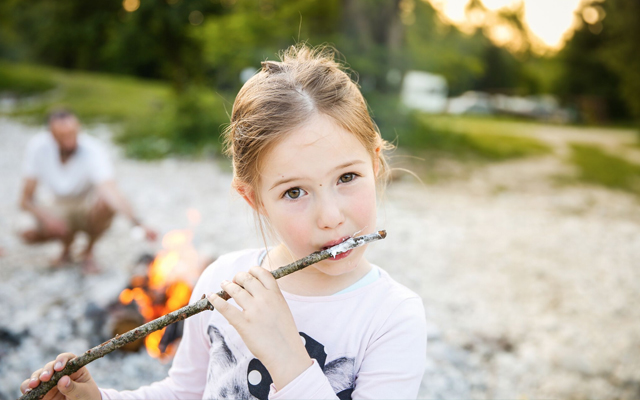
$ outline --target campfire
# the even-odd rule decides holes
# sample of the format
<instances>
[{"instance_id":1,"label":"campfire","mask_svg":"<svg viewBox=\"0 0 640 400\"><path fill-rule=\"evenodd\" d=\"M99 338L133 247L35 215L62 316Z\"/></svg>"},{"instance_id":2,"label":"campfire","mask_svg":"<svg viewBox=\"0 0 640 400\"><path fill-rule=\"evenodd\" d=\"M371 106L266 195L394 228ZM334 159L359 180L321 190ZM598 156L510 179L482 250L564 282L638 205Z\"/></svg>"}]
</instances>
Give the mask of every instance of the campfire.
<instances>
[{"instance_id":1,"label":"campfire","mask_svg":"<svg viewBox=\"0 0 640 400\"><path fill-rule=\"evenodd\" d=\"M193 239L193 229L178 229L166 233L161 241L163 249L154 256L144 255L135 267L129 285L119 295L119 302L111 313L113 334L121 334L144 323L176 310L188 304L194 285L202 270L200 258L192 243ZM124 350L137 351L143 344L151 357L169 360L173 355L177 346L177 341L182 335L182 323L180 322L150 334L144 339L125 346ZM199 222L199 214L194 210L189 210L188 216L192 226Z\"/></svg>"}]
</instances>

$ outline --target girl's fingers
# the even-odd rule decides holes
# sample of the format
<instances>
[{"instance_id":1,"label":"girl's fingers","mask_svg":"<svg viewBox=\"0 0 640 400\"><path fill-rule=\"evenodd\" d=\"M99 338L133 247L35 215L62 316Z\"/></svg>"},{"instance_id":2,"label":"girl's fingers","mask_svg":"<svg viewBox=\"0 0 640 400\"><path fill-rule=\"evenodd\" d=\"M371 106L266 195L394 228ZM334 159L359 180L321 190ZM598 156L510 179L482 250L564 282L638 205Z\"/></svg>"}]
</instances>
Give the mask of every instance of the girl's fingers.
<instances>
[{"instance_id":1,"label":"girl's fingers","mask_svg":"<svg viewBox=\"0 0 640 400\"><path fill-rule=\"evenodd\" d=\"M75 354L67 352L68 353L62 353L58 355L54 361L54 365L53 367L54 371L60 371L66 367L66 363L70 360L76 357Z\"/></svg>"},{"instance_id":2,"label":"girl's fingers","mask_svg":"<svg viewBox=\"0 0 640 400\"><path fill-rule=\"evenodd\" d=\"M236 307L230 304L215 293L211 292L207 297L210 303L228 320L231 325L235 326L242 321L242 311Z\"/></svg>"},{"instance_id":3,"label":"girl's fingers","mask_svg":"<svg viewBox=\"0 0 640 400\"><path fill-rule=\"evenodd\" d=\"M249 273L257 278L262 284L266 289L272 290L279 291L279 287L276 280L271 273L271 272L262 267L258 266L254 266L249 269Z\"/></svg>"},{"instance_id":4,"label":"girl's fingers","mask_svg":"<svg viewBox=\"0 0 640 400\"><path fill-rule=\"evenodd\" d=\"M221 288L231 296L235 301L243 310L247 308L250 304L253 299L252 295L247 291L237 284L233 282L225 281L221 282Z\"/></svg>"},{"instance_id":5,"label":"girl's fingers","mask_svg":"<svg viewBox=\"0 0 640 400\"><path fill-rule=\"evenodd\" d=\"M40 382L39 376L40 376L43 371L42 367L31 374L30 380L28 384L29 388L34 388L38 386Z\"/></svg>"},{"instance_id":6,"label":"girl's fingers","mask_svg":"<svg viewBox=\"0 0 640 400\"><path fill-rule=\"evenodd\" d=\"M29 384L31 381L31 379L25 379L20 386L20 389L23 394L25 393L27 389L31 390Z\"/></svg>"},{"instance_id":7,"label":"girl's fingers","mask_svg":"<svg viewBox=\"0 0 640 400\"><path fill-rule=\"evenodd\" d=\"M239 272L234 278L234 282L241 286L247 291L254 297L259 296L267 290L261 282L256 277L251 274L247 272Z\"/></svg>"},{"instance_id":8,"label":"girl's fingers","mask_svg":"<svg viewBox=\"0 0 640 400\"><path fill-rule=\"evenodd\" d=\"M56 357L56 359L47 363L44 367L33 372L30 378L22 382L20 388L23 394L28 389L33 389L37 387L41 381L46 382L50 380L54 373L63 369L66 365L67 361L75 357L75 355L71 353L62 353Z\"/></svg>"},{"instance_id":9,"label":"girl's fingers","mask_svg":"<svg viewBox=\"0 0 640 400\"><path fill-rule=\"evenodd\" d=\"M49 381L51 378L53 374L53 367L55 363L55 360L48 363L44 366L40 375L39 376L39 380L45 382Z\"/></svg>"}]
</instances>

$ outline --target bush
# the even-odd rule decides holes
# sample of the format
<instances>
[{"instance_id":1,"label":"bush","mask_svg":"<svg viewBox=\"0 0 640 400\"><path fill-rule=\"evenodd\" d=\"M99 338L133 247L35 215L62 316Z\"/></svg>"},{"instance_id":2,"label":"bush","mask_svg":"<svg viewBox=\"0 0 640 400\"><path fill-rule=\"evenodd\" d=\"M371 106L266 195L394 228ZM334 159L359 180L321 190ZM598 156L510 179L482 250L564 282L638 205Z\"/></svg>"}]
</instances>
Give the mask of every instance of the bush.
<instances>
[{"instance_id":1,"label":"bush","mask_svg":"<svg viewBox=\"0 0 640 400\"><path fill-rule=\"evenodd\" d=\"M124 145L127 156L144 159L154 159L161 158L170 154L200 154L207 149L215 151L220 151L220 143L219 136L222 126L229 121L222 103L212 92L191 88L184 93L176 96L154 115L143 115L135 119L130 120L125 126L123 132L116 136L116 141Z\"/></svg>"}]
</instances>

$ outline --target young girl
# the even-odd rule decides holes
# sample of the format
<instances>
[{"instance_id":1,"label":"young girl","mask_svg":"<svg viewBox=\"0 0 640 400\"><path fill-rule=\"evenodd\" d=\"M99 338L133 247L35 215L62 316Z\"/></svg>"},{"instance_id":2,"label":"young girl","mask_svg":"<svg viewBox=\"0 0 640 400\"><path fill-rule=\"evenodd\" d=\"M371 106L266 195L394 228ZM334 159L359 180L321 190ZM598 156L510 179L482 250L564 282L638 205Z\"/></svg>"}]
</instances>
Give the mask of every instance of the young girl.
<instances>
[{"instance_id":1,"label":"young girl","mask_svg":"<svg viewBox=\"0 0 640 400\"><path fill-rule=\"evenodd\" d=\"M228 154L232 155L234 170L233 186L255 211L261 228L265 225L280 244L266 249L250 249L224 255L205 270L194 288L192 302L206 293L217 311L200 313L185 321L184 335L166 379L130 392L98 388L85 367L69 377L63 377L45 399L256 399L416 399L426 361L426 331L424 311L420 297L391 278L387 272L364 258L365 245L277 280L268 272L314 252L339 243L350 237L376 231L376 186L381 185L388 168L382 151L391 146L382 139L357 86L334 60L333 52L300 45L285 51L280 62L262 62L263 68L242 87L234 103L230 126L224 131ZM63 353L20 385L23 392L47 380L74 355ZM214 294L221 286L233 298L226 302Z\"/></svg>"}]
</instances>

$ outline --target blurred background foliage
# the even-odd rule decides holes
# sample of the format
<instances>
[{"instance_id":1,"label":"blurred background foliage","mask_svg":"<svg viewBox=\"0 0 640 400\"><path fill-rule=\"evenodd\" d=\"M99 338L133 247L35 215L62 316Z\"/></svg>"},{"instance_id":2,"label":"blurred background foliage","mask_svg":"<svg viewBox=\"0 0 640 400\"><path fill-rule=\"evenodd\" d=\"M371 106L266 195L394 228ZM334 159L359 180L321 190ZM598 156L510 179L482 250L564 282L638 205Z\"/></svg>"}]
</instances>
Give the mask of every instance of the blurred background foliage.
<instances>
[{"instance_id":1,"label":"blurred background foliage","mask_svg":"<svg viewBox=\"0 0 640 400\"><path fill-rule=\"evenodd\" d=\"M196 154L219 151L219 133L228 119L235 95L243 83L239 76L253 73L264 59L276 59L278 51L298 42L334 45L350 65L384 137L398 143L406 152L422 154L426 151L454 155L460 159L497 160L549 153L549 147L533 137L512 136L513 129L526 130L527 123L503 118L433 115L407 110L400 102L401 77L409 70L421 70L446 77L450 97L472 90L518 96L552 94L577 115L576 123L632 125L640 119L640 3L626 0L582 1L582 9L596 5L606 18L588 22L577 12L578 24L563 49L543 52L535 51L523 17L523 6L495 13L496 21L511 28L515 36L505 45L497 45L483 25L464 31L447 21L428 1L419 0L97 0L90 2L75 0L5 0L0 3L0 92L12 98L13 106L2 108L1 113L40 120L47 110L60 105L72 108L86 121L114 121L121 126L117 138L130 156L151 159L173 154ZM466 12L487 12L481 0L469 0ZM595 157L584 148L577 149L576 161L585 154Z\"/></svg>"}]
</instances>

